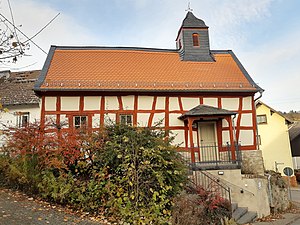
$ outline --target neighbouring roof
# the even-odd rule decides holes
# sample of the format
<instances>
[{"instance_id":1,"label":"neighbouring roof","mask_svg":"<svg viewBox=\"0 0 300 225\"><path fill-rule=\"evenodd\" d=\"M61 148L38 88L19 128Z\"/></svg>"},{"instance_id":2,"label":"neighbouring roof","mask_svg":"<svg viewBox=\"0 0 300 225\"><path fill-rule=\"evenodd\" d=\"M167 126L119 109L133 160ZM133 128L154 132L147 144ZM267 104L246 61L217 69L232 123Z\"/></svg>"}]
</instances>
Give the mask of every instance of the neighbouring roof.
<instances>
[{"instance_id":1,"label":"neighbouring roof","mask_svg":"<svg viewBox=\"0 0 300 225\"><path fill-rule=\"evenodd\" d=\"M108 91L112 90L119 91L185 91L183 92L195 91L256 92L263 89L256 85L232 51L211 51L215 61L213 62L201 62L181 61L177 50L137 48L115 47L80 47L52 46L49 53L38 81L35 86L35 91L49 91L53 90L66 91L78 90L85 91Z\"/></svg>"},{"instance_id":2,"label":"neighbouring roof","mask_svg":"<svg viewBox=\"0 0 300 225\"><path fill-rule=\"evenodd\" d=\"M256 107L260 107L258 106L263 105L268 108L269 108L272 113L276 113L281 116L285 119L287 124L291 124L294 122L291 120L286 116L282 113L274 109L263 102L259 100L257 101L256 102Z\"/></svg>"},{"instance_id":3,"label":"neighbouring roof","mask_svg":"<svg viewBox=\"0 0 300 225\"><path fill-rule=\"evenodd\" d=\"M195 15L191 12L188 12L184 20L183 21L182 26L180 27L189 28L208 28L203 20L200 19L194 16Z\"/></svg>"},{"instance_id":4,"label":"neighbouring roof","mask_svg":"<svg viewBox=\"0 0 300 225\"><path fill-rule=\"evenodd\" d=\"M237 113L223 109L218 108L206 105L198 105L189 111L180 116L179 119L183 119L187 117L198 116L221 116L230 115L234 115Z\"/></svg>"},{"instance_id":5,"label":"neighbouring roof","mask_svg":"<svg viewBox=\"0 0 300 225\"><path fill-rule=\"evenodd\" d=\"M289 130L289 136L291 141L293 140L300 135L300 122L295 122L291 128Z\"/></svg>"},{"instance_id":6,"label":"neighbouring roof","mask_svg":"<svg viewBox=\"0 0 300 225\"><path fill-rule=\"evenodd\" d=\"M40 73L40 70L34 70L36 71L15 72L11 72L8 78L2 78L0 81L0 94L1 102L3 106L30 104L37 104L39 103L39 99L35 94L33 90L34 84L38 77Z\"/></svg>"}]
</instances>

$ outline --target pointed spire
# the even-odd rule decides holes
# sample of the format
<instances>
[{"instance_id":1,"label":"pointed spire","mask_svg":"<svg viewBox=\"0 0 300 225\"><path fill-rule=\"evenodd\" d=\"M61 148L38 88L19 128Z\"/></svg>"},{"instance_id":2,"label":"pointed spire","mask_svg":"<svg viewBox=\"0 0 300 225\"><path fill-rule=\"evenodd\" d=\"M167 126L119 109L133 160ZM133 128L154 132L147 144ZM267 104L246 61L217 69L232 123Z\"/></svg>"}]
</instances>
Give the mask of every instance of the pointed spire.
<instances>
[{"instance_id":1,"label":"pointed spire","mask_svg":"<svg viewBox=\"0 0 300 225\"><path fill-rule=\"evenodd\" d=\"M184 20L183 19L182 27L186 27L201 28L208 28L203 20L199 19L196 17L194 15L191 11L188 11L188 12Z\"/></svg>"}]
</instances>

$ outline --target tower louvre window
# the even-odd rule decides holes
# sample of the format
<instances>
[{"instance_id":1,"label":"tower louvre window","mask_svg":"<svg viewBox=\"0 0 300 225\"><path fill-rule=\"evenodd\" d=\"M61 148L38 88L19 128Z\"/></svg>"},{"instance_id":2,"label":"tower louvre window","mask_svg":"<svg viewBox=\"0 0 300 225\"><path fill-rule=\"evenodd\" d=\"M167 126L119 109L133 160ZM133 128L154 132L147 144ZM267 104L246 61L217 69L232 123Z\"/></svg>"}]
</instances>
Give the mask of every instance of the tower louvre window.
<instances>
[{"instance_id":1,"label":"tower louvre window","mask_svg":"<svg viewBox=\"0 0 300 225\"><path fill-rule=\"evenodd\" d=\"M197 33L193 33L192 35L193 41L193 45L194 47L199 46L200 46L199 39L199 34Z\"/></svg>"}]
</instances>

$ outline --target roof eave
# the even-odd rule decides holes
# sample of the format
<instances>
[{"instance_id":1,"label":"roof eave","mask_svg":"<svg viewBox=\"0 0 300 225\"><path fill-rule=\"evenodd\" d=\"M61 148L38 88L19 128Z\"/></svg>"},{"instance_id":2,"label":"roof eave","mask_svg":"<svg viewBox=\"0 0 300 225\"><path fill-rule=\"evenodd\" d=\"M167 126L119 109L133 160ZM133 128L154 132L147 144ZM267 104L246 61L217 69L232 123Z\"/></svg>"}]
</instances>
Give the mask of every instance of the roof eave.
<instances>
[{"instance_id":1,"label":"roof eave","mask_svg":"<svg viewBox=\"0 0 300 225\"><path fill-rule=\"evenodd\" d=\"M56 47L57 46L52 45L49 50L49 52L47 56L46 60L42 69L40 75L35 83L33 90L36 91L38 91L42 85L45 79L51 63Z\"/></svg>"},{"instance_id":2,"label":"roof eave","mask_svg":"<svg viewBox=\"0 0 300 225\"><path fill-rule=\"evenodd\" d=\"M242 93L240 92L247 93L255 93L258 91L255 89L199 89L195 90L189 89L180 89L182 90L174 89L175 90L167 89L82 89L72 88L68 89L54 88L34 88L35 93L36 92L46 92L50 91L57 92L71 92L75 91L80 92L113 92L111 91L120 92L172 92L176 93L187 92L191 93L196 92L194 93L202 92L200 93L204 92L215 93L213 92L222 93Z\"/></svg>"}]
</instances>

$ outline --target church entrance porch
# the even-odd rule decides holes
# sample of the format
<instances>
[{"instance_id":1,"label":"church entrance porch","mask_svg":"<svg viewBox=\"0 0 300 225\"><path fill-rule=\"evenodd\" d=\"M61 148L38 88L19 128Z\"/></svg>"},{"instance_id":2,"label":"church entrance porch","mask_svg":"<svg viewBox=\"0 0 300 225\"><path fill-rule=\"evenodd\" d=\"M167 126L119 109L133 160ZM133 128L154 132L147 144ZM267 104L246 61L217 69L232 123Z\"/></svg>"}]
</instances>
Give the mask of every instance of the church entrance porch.
<instances>
[{"instance_id":1,"label":"church entrance porch","mask_svg":"<svg viewBox=\"0 0 300 225\"><path fill-rule=\"evenodd\" d=\"M232 118L237 113L226 110L204 105L199 105L178 118L184 121L186 127L188 136L185 138L189 141L187 147L181 152L184 158L187 162L194 170L209 169L232 168L240 168L241 162L241 156L238 144L235 139L235 135ZM224 143L222 140L222 122L223 120L227 121L229 132L229 141Z\"/></svg>"}]
</instances>

